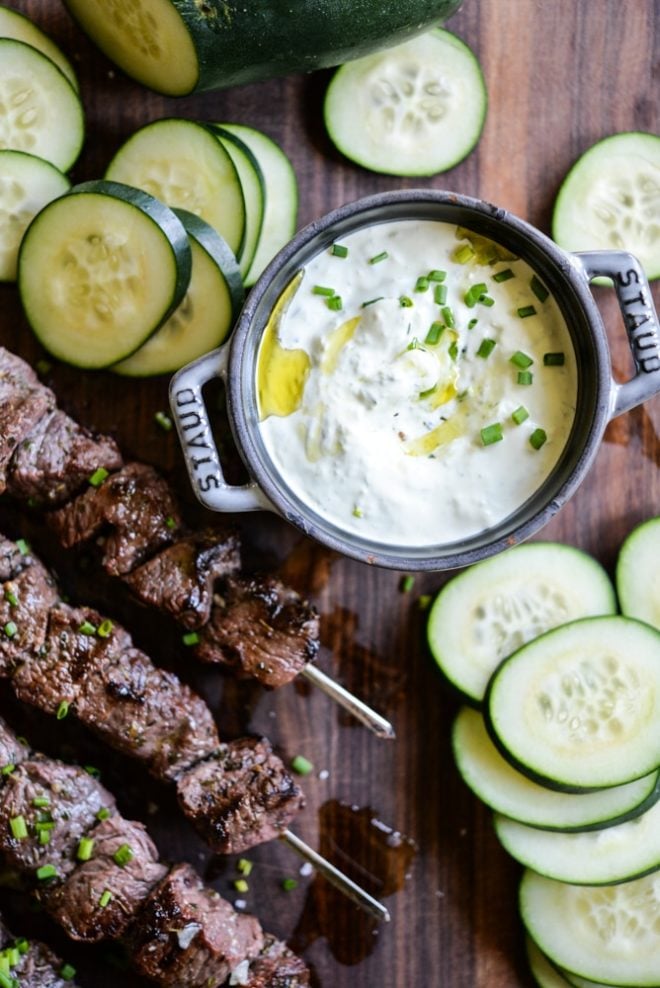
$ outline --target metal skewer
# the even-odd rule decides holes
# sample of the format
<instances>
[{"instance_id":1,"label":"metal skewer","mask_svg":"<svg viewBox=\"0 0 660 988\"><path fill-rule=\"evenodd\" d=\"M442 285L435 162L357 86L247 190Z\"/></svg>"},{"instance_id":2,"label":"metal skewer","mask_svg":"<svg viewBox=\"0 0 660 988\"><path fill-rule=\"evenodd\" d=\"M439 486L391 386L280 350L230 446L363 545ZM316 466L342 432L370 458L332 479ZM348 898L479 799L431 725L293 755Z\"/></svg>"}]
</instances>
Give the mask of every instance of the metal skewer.
<instances>
[{"instance_id":1,"label":"metal skewer","mask_svg":"<svg viewBox=\"0 0 660 988\"><path fill-rule=\"evenodd\" d=\"M386 907L368 893L328 861L291 831L287 829L282 833L281 838L284 842L325 876L327 880L344 894L378 921L390 922L390 914Z\"/></svg>"},{"instance_id":2,"label":"metal skewer","mask_svg":"<svg viewBox=\"0 0 660 988\"><path fill-rule=\"evenodd\" d=\"M323 672L313 664L308 663L300 672L305 677L343 707L353 716L367 726L376 736L386 739L395 739L396 735L391 723Z\"/></svg>"}]
</instances>

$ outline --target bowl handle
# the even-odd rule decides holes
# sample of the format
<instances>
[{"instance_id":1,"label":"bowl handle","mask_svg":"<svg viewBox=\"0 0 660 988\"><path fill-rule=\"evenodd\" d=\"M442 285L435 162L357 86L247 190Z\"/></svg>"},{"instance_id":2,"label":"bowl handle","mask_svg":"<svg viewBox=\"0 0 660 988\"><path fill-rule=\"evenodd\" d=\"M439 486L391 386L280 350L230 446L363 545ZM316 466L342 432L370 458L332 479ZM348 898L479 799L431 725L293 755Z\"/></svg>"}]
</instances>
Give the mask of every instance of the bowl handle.
<instances>
[{"instance_id":1,"label":"bowl handle","mask_svg":"<svg viewBox=\"0 0 660 988\"><path fill-rule=\"evenodd\" d=\"M202 386L217 376L225 381L229 352L229 343L221 347L212 351L178 371L170 382L170 404L193 489L200 502L209 509L218 512L243 512L273 508L256 483L252 482L242 486L233 486L226 483L202 393Z\"/></svg>"},{"instance_id":2,"label":"bowl handle","mask_svg":"<svg viewBox=\"0 0 660 988\"><path fill-rule=\"evenodd\" d=\"M660 393L660 326L653 302L647 278L637 258L625 251L611 250L589 252L580 252L573 255L580 264L589 281L598 276L607 276L613 281L634 361L636 373L630 380L620 384L613 381L610 411L610 419L635 407L654 395Z\"/></svg>"}]
</instances>

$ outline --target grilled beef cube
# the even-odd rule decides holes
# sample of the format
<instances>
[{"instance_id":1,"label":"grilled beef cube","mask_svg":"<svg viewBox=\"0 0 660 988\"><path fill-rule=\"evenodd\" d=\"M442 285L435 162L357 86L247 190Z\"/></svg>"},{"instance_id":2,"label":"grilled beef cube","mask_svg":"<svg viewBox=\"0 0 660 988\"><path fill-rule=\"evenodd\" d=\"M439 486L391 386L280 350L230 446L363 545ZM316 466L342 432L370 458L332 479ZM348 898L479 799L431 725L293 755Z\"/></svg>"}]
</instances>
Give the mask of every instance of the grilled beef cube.
<instances>
[{"instance_id":1,"label":"grilled beef cube","mask_svg":"<svg viewBox=\"0 0 660 988\"><path fill-rule=\"evenodd\" d=\"M69 976L62 977L63 964L55 954L43 944L31 941L28 950L19 956L18 964L10 969L10 975L21 988L75 988L75 984Z\"/></svg>"},{"instance_id":2,"label":"grilled beef cube","mask_svg":"<svg viewBox=\"0 0 660 988\"><path fill-rule=\"evenodd\" d=\"M41 384L32 370L24 361L0 347L0 494L6 489L6 470L17 445L27 438L43 417L55 407L55 397L52 392Z\"/></svg>"},{"instance_id":3,"label":"grilled beef cube","mask_svg":"<svg viewBox=\"0 0 660 988\"><path fill-rule=\"evenodd\" d=\"M174 867L168 876L152 893L138 919L133 940L133 960L138 972L164 986L180 988L216 988L224 983L234 968L245 958L251 959L259 954L263 944L263 934L256 918L240 914L214 891L206 887L190 864L181 864Z\"/></svg>"},{"instance_id":4,"label":"grilled beef cube","mask_svg":"<svg viewBox=\"0 0 660 988\"><path fill-rule=\"evenodd\" d=\"M295 592L273 577L244 578L229 577L224 584L221 596L216 595L210 621L202 631L195 655L204 662L227 664L239 677L254 678L268 688L276 688L290 682L317 653L319 645L319 624L317 610Z\"/></svg>"},{"instance_id":5,"label":"grilled beef cube","mask_svg":"<svg viewBox=\"0 0 660 988\"><path fill-rule=\"evenodd\" d=\"M198 629L209 621L215 581L237 571L240 565L240 544L237 535L231 533L224 536L211 532L202 532L181 539L132 572L127 578L127 582L137 596L146 604L168 612L179 622L189 629Z\"/></svg>"},{"instance_id":6,"label":"grilled beef cube","mask_svg":"<svg viewBox=\"0 0 660 988\"><path fill-rule=\"evenodd\" d=\"M68 504L52 513L49 518L65 549L90 539L105 529L110 529L104 544L103 566L110 575L122 575L128 573L163 546L170 544L180 523L179 511L168 483L154 470L145 464L131 463L96 487L91 487Z\"/></svg>"},{"instance_id":7,"label":"grilled beef cube","mask_svg":"<svg viewBox=\"0 0 660 988\"><path fill-rule=\"evenodd\" d=\"M34 559L30 559L29 564L14 578L4 582L0 588L0 676L7 675L29 654L35 654L43 645L47 629L49 611L58 599L54 582L44 567Z\"/></svg>"},{"instance_id":8,"label":"grilled beef cube","mask_svg":"<svg viewBox=\"0 0 660 988\"><path fill-rule=\"evenodd\" d=\"M193 767L180 778L177 784L178 800L184 812L206 842L219 853L238 853L279 836L304 806L303 794L266 739L243 738L222 746L216 755Z\"/></svg>"},{"instance_id":9,"label":"grilled beef cube","mask_svg":"<svg viewBox=\"0 0 660 988\"><path fill-rule=\"evenodd\" d=\"M47 899L47 909L73 940L93 942L120 937L125 932L153 888L167 873L167 868L158 862L158 852L142 824L126 821L118 815L100 823L87 836L94 841L90 859L79 863L63 884L59 885Z\"/></svg>"},{"instance_id":10,"label":"grilled beef cube","mask_svg":"<svg viewBox=\"0 0 660 988\"><path fill-rule=\"evenodd\" d=\"M245 988L307 988L310 983L310 973L303 960L291 951L286 944L266 934L264 947L259 956L246 966L245 978L241 977L243 972L235 971L234 976L237 984L241 984Z\"/></svg>"},{"instance_id":11,"label":"grilled beef cube","mask_svg":"<svg viewBox=\"0 0 660 988\"><path fill-rule=\"evenodd\" d=\"M120 627L112 627L107 637L98 637L95 632L104 620L97 611L89 608L73 608L61 602L49 611L47 630L44 641L38 652L28 656L13 676L13 687L18 698L50 714L56 714L62 703L74 705L82 688L82 681L86 675L94 675L95 665L103 660L106 653L131 647L132 641L127 632Z\"/></svg>"},{"instance_id":12,"label":"grilled beef cube","mask_svg":"<svg viewBox=\"0 0 660 988\"><path fill-rule=\"evenodd\" d=\"M42 880L52 881L64 877L75 867L78 842L96 823L96 815L101 809L114 807L114 799L103 786L83 769L50 759L36 757L22 762L7 778L0 792L0 851L7 866L16 868L19 872L36 874L40 866L53 865L57 875Z\"/></svg>"},{"instance_id":13,"label":"grilled beef cube","mask_svg":"<svg viewBox=\"0 0 660 988\"><path fill-rule=\"evenodd\" d=\"M146 762L151 772L159 778L173 779L188 767L217 748L219 742L216 727L209 709L203 700L173 674L155 667L150 658L136 648L108 651L84 679L76 704L77 717L100 735L110 737L112 746Z\"/></svg>"},{"instance_id":14,"label":"grilled beef cube","mask_svg":"<svg viewBox=\"0 0 660 988\"><path fill-rule=\"evenodd\" d=\"M16 766L28 758L29 750L26 743L21 742L9 728L4 721L0 717L0 773L4 768L7 771L0 776L2 782L7 775L11 774L9 770L11 766Z\"/></svg>"},{"instance_id":15,"label":"grilled beef cube","mask_svg":"<svg viewBox=\"0 0 660 988\"><path fill-rule=\"evenodd\" d=\"M43 418L16 450L8 472L7 488L12 495L22 499L32 498L39 502L54 505L63 503L79 491L99 467L111 472L119 470L124 463L116 443L109 436L96 436L79 425L61 410L55 410Z\"/></svg>"}]
</instances>

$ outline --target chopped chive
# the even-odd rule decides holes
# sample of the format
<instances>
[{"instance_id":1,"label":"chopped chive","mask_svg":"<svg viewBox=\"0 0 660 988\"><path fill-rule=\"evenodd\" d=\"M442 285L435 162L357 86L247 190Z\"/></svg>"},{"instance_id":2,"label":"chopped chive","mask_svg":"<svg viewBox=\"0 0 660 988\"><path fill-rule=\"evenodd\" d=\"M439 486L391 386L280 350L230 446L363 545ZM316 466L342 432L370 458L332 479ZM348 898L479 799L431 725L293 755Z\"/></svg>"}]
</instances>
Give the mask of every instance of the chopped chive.
<instances>
[{"instance_id":1,"label":"chopped chive","mask_svg":"<svg viewBox=\"0 0 660 988\"><path fill-rule=\"evenodd\" d=\"M87 620L86 620L79 626L78 630L83 634L89 636L94 636L97 632L97 628L94 624Z\"/></svg>"},{"instance_id":2,"label":"chopped chive","mask_svg":"<svg viewBox=\"0 0 660 988\"><path fill-rule=\"evenodd\" d=\"M432 595L428 594L424 594L419 596L417 603L420 610L426 610L430 606L432 599Z\"/></svg>"},{"instance_id":3,"label":"chopped chive","mask_svg":"<svg viewBox=\"0 0 660 988\"><path fill-rule=\"evenodd\" d=\"M532 372L528 371L519 371L517 377L517 382L519 385L528 386L533 383L533 376Z\"/></svg>"},{"instance_id":4,"label":"chopped chive","mask_svg":"<svg viewBox=\"0 0 660 988\"><path fill-rule=\"evenodd\" d=\"M479 295L478 302L482 305L488 307L492 307L495 303L494 299L486 294Z\"/></svg>"},{"instance_id":5,"label":"chopped chive","mask_svg":"<svg viewBox=\"0 0 660 988\"><path fill-rule=\"evenodd\" d=\"M414 304L410 297L404 295L399 297L400 306L408 308L413 306Z\"/></svg>"},{"instance_id":6,"label":"chopped chive","mask_svg":"<svg viewBox=\"0 0 660 988\"><path fill-rule=\"evenodd\" d=\"M165 524L167 528L171 530L175 528L177 524L175 519L171 516L168 516L165 521Z\"/></svg>"},{"instance_id":7,"label":"chopped chive","mask_svg":"<svg viewBox=\"0 0 660 988\"><path fill-rule=\"evenodd\" d=\"M474 251L469 244L465 244L455 250L454 259L458 264L467 264L475 255Z\"/></svg>"},{"instance_id":8,"label":"chopped chive","mask_svg":"<svg viewBox=\"0 0 660 988\"><path fill-rule=\"evenodd\" d=\"M94 766L90 765L84 765L84 771L92 777L97 779L101 777L101 773L99 769Z\"/></svg>"},{"instance_id":9,"label":"chopped chive","mask_svg":"<svg viewBox=\"0 0 660 988\"><path fill-rule=\"evenodd\" d=\"M517 313L520 318L526 318L532 316L536 314L536 309L532 304L527 306L520 307L517 309Z\"/></svg>"},{"instance_id":10,"label":"chopped chive","mask_svg":"<svg viewBox=\"0 0 660 988\"><path fill-rule=\"evenodd\" d=\"M319 285L315 285L312 289L312 294L329 298L333 297L335 294L335 290L332 288Z\"/></svg>"},{"instance_id":11,"label":"chopped chive","mask_svg":"<svg viewBox=\"0 0 660 988\"><path fill-rule=\"evenodd\" d=\"M326 304L329 309L333 311L340 311L343 307L343 303L341 297L337 295L333 295L335 296L326 299Z\"/></svg>"},{"instance_id":12,"label":"chopped chive","mask_svg":"<svg viewBox=\"0 0 660 988\"><path fill-rule=\"evenodd\" d=\"M363 516L363 510L359 506L355 506L353 509L352 514L355 518L362 518Z\"/></svg>"},{"instance_id":13,"label":"chopped chive","mask_svg":"<svg viewBox=\"0 0 660 988\"><path fill-rule=\"evenodd\" d=\"M28 542L22 538L18 538L15 543L21 554L25 556L30 553L30 547Z\"/></svg>"},{"instance_id":14,"label":"chopped chive","mask_svg":"<svg viewBox=\"0 0 660 988\"><path fill-rule=\"evenodd\" d=\"M99 906L102 908L106 908L112 899L113 897L111 890L105 889L102 894L99 900Z\"/></svg>"},{"instance_id":15,"label":"chopped chive","mask_svg":"<svg viewBox=\"0 0 660 988\"><path fill-rule=\"evenodd\" d=\"M439 305L443 305L446 303L448 290L446 284L436 284L434 291L434 299L435 303Z\"/></svg>"},{"instance_id":16,"label":"chopped chive","mask_svg":"<svg viewBox=\"0 0 660 988\"><path fill-rule=\"evenodd\" d=\"M477 356L484 358L484 359L489 357L496 345L496 341L489 338L484 338L481 342L479 347L477 350Z\"/></svg>"},{"instance_id":17,"label":"chopped chive","mask_svg":"<svg viewBox=\"0 0 660 988\"><path fill-rule=\"evenodd\" d=\"M484 283L478 283L471 286L465 294L464 297L464 302L468 307L473 308L482 295L484 295L487 291L487 285Z\"/></svg>"},{"instance_id":18,"label":"chopped chive","mask_svg":"<svg viewBox=\"0 0 660 988\"><path fill-rule=\"evenodd\" d=\"M454 328L455 324L454 314L450 306L446 306L442 308L441 313L444 323L447 328Z\"/></svg>"},{"instance_id":19,"label":"chopped chive","mask_svg":"<svg viewBox=\"0 0 660 988\"><path fill-rule=\"evenodd\" d=\"M17 939L14 944L20 955L26 954L29 950L29 942L26 938L22 937Z\"/></svg>"},{"instance_id":20,"label":"chopped chive","mask_svg":"<svg viewBox=\"0 0 660 988\"><path fill-rule=\"evenodd\" d=\"M249 887L248 882L244 879L236 879L233 883L235 890L239 892L244 894L249 891Z\"/></svg>"},{"instance_id":21,"label":"chopped chive","mask_svg":"<svg viewBox=\"0 0 660 988\"><path fill-rule=\"evenodd\" d=\"M66 981L70 981L74 978L76 973L76 969L72 965L68 964L64 964L60 969L59 974L62 979Z\"/></svg>"},{"instance_id":22,"label":"chopped chive","mask_svg":"<svg viewBox=\"0 0 660 988\"><path fill-rule=\"evenodd\" d=\"M99 638L108 638L112 631L114 626L112 621L109 619L104 619L98 627L96 632Z\"/></svg>"},{"instance_id":23,"label":"chopped chive","mask_svg":"<svg viewBox=\"0 0 660 988\"><path fill-rule=\"evenodd\" d=\"M57 877L58 873L54 865L50 864L46 864L37 869L36 873L35 873L38 880L43 881Z\"/></svg>"},{"instance_id":24,"label":"chopped chive","mask_svg":"<svg viewBox=\"0 0 660 988\"><path fill-rule=\"evenodd\" d=\"M50 807L50 799L47 797L36 797L32 799L32 805L34 808L38 808L42 809Z\"/></svg>"},{"instance_id":25,"label":"chopped chive","mask_svg":"<svg viewBox=\"0 0 660 988\"><path fill-rule=\"evenodd\" d=\"M529 438L530 445L536 450L538 450L544 445L547 440L547 433L541 428L536 428Z\"/></svg>"},{"instance_id":26,"label":"chopped chive","mask_svg":"<svg viewBox=\"0 0 660 988\"><path fill-rule=\"evenodd\" d=\"M0 771L1 776L10 776L15 770L17 766L13 763L9 763L4 765Z\"/></svg>"},{"instance_id":27,"label":"chopped chive","mask_svg":"<svg viewBox=\"0 0 660 988\"><path fill-rule=\"evenodd\" d=\"M414 576L409 574L401 578L400 584L399 588L401 593L409 593L413 589L415 580Z\"/></svg>"},{"instance_id":28,"label":"chopped chive","mask_svg":"<svg viewBox=\"0 0 660 988\"><path fill-rule=\"evenodd\" d=\"M100 467L94 471L88 479L90 485L97 488L100 487L110 474L104 467Z\"/></svg>"},{"instance_id":29,"label":"chopped chive","mask_svg":"<svg viewBox=\"0 0 660 988\"><path fill-rule=\"evenodd\" d=\"M8 972L0 970L0 988L15 988L19 983L15 979L10 976Z\"/></svg>"},{"instance_id":30,"label":"chopped chive","mask_svg":"<svg viewBox=\"0 0 660 988\"><path fill-rule=\"evenodd\" d=\"M347 247L343 245L334 243L332 246L330 251L331 255L342 258L347 258L349 251Z\"/></svg>"},{"instance_id":31,"label":"chopped chive","mask_svg":"<svg viewBox=\"0 0 660 988\"><path fill-rule=\"evenodd\" d=\"M529 413L525 407L521 405L516 409L514 411L511 416L512 419L516 425L520 425L529 417Z\"/></svg>"},{"instance_id":32,"label":"chopped chive","mask_svg":"<svg viewBox=\"0 0 660 988\"><path fill-rule=\"evenodd\" d=\"M510 357L510 362L520 369L525 369L529 367L534 363L533 358L521 351L517 351Z\"/></svg>"},{"instance_id":33,"label":"chopped chive","mask_svg":"<svg viewBox=\"0 0 660 988\"><path fill-rule=\"evenodd\" d=\"M473 318L468 322L467 327L468 330L472 330L478 324L478 320L477 318Z\"/></svg>"},{"instance_id":34,"label":"chopped chive","mask_svg":"<svg viewBox=\"0 0 660 988\"><path fill-rule=\"evenodd\" d=\"M17 596L12 590L6 589L4 595L5 600L13 607L18 606L19 601Z\"/></svg>"},{"instance_id":35,"label":"chopped chive","mask_svg":"<svg viewBox=\"0 0 660 988\"><path fill-rule=\"evenodd\" d=\"M413 337L413 338L407 346L406 349L408 351L418 349L419 344L418 341L417 337Z\"/></svg>"},{"instance_id":36,"label":"chopped chive","mask_svg":"<svg viewBox=\"0 0 660 988\"><path fill-rule=\"evenodd\" d=\"M253 869L253 862L248 859L242 858L237 862L237 869L240 873L246 877L249 877Z\"/></svg>"},{"instance_id":37,"label":"chopped chive","mask_svg":"<svg viewBox=\"0 0 660 988\"><path fill-rule=\"evenodd\" d=\"M287 878L282 881L282 887L284 891L291 891L298 887L298 883L295 879L291 878Z\"/></svg>"},{"instance_id":38,"label":"chopped chive","mask_svg":"<svg viewBox=\"0 0 660 988\"><path fill-rule=\"evenodd\" d=\"M163 431L168 432L172 430L173 425L172 421L167 414L162 411L157 411L154 416L154 419L156 423Z\"/></svg>"},{"instance_id":39,"label":"chopped chive","mask_svg":"<svg viewBox=\"0 0 660 988\"><path fill-rule=\"evenodd\" d=\"M511 268L507 268L494 274L492 279L497 283L502 283L507 281L515 277L514 273Z\"/></svg>"},{"instance_id":40,"label":"chopped chive","mask_svg":"<svg viewBox=\"0 0 660 988\"><path fill-rule=\"evenodd\" d=\"M563 366L565 363L565 354L562 352L551 352L544 354L543 361L545 366Z\"/></svg>"},{"instance_id":41,"label":"chopped chive","mask_svg":"<svg viewBox=\"0 0 660 988\"><path fill-rule=\"evenodd\" d=\"M429 271L427 276L429 281L439 283L444 282L447 276L447 272L445 270L437 269L433 269Z\"/></svg>"},{"instance_id":42,"label":"chopped chive","mask_svg":"<svg viewBox=\"0 0 660 988\"><path fill-rule=\"evenodd\" d=\"M448 354L452 360L456 360L458 356L459 349L456 341L453 341L450 345L448 349Z\"/></svg>"},{"instance_id":43,"label":"chopped chive","mask_svg":"<svg viewBox=\"0 0 660 988\"><path fill-rule=\"evenodd\" d=\"M437 390L437 384L432 387L424 391L419 393L419 398L424 399L434 394Z\"/></svg>"},{"instance_id":44,"label":"chopped chive","mask_svg":"<svg viewBox=\"0 0 660 988\"><path fill-rule=\"evenodd\" d=\"M96 820L103 821L107 819L111 816L111 812L109 808L103 807L97 811L96 816Z\"/></svg>"},{"instance_id":45,"label":"chopped chive","mask_svg":"<svg viewBox=\"0 0 660 988\"><path fill-rule=\"evenodd\" d=\"M15 637L18 631L18 627L14 621L8 621L4 626L3 630L5 635L10 639Z\"/></svg>"},{"instance_id":46,"label":"chopped chive","mask_svg":"<svg viewBox=\"0 0 660 988\"><path fill-rule=\"evenodd\" d=\"M383 299L385 297L381 296L380 296L366 301L362 303L361 307L363 308L375 303Z\"/></svg>"},{"instance_id":47,"label":"chopped chive","mask_svg":"<svg viewBox=\"0 0 660 988\"><path fill-rule=\"evenodd\" d=\"M200 639L197 632L192 631L182 635L182 641L184 645L188 646L192 646L198 644Z\"/></svg>"},{"instance_id":48,"label":"chopped chive","mask_svg":"<svg viewBox=\"0 0 660 988\"><path fill-rule=\"evenodd\" d=\"M432 323L424 342L430 345L436 345L445 329L445 326L441 323L436 321Z\"/></svg>"},{"instance_id":49,"label":"chopped chive","mask_svg":"<svg viewBox=\"0 0 660 988\"><path fill-rule=\"evenodd\" d=\"M113 855L113 861L120 867L124 867L134 858L134 854L133 850L129 844L123 843Z\"/></svg>"},{"instance_id":50,"label":"chopped chive","mask_svg":"<svg viewBox=\"0 0 660 988\"><path fill-rule=\"evenodd\" d=\"M419 276L417 280L415 286L415 291L420 292L424 292L428 290L430 282L428 278L423 276Z\"/></svg>"},{"instance_id":51,"label":"chopped chive","mask_svg":"<svg viewBox=\"0 0 660 988\"><path fill-rule=\"evenodd\" d=\"M534 294L541 303L545 302L550 293L543 283L538 279L536 275L533 275L530 284L531 289Z\"/></svg>"},{"instance_id":52,"label":"chopped chive","mask_svg":"<svg viewBox=\"0 0 660 988\"><path fill-rule=\"evenodd\" d=\"M369 259L369 263L373 265L381 262L389 257L388 251L382 251L382 252L374 256Z\"/></svg>"},{"instance_id":53,"label":"chopped chive","mask_svg":"<svg viewBox=\"0 0 660 988\"><path fill-rule=\"evenodd\" d=\"M496 422L480 430L481 439L484 446L490 445L500 441L503 439L502 423Z\"/></svg>"},{"instance_id":54,"label":"chopped chive","mask_svg":"<svg viewBox=\"0 0 660 988\"><path fill-rule=\"evenodd\" d=\"M296 755L291 762L291 769L297 774L305 776L311 773L314 767L312 762L303 756L301 755Z\"/></svg>"},{"instance_id":55,"label":"chopped chive","mask_svg":"<svg viewBox=\"0 0 660 988\"><path fill-rule=\"evenodd\" d=\"M9 820L9 824L12 835L15 839L20 840L27 838L28 832L26 821L22 815L15 816Z\"/></svg>"},{"instance_id":56,"label":"chopped chive","mask_svg":"<svg viewBox=\"0 0 660 988\"><path fill-rule=\"evenodd\" d=\"M69 702L64 700L60 702L60 703L57 709L56 716L57 720L63 720L67 715L69 711Z\"/></svg>"},{"instance_id":57,"label":"chopped chive","mask_svg":"<svg viewBox=\"0 0 660 988\"><path fill-rule=\"evenodd\" d=\"M47 845L50 841L51 837L51 832L47 829L39 829L38 832L38 840L40 845L43 846Z\"/></svg>"},{"instance_id":58,"label":"chopped chive","mask_svg":"<svg viewBox=\"0 0 660 988\"><path fill-rule=\"evenodd\" d=\"M76 856L78 861L85 862L91 859L95 842L93 838L84 837L79 840Z\"/></svg>"}]
</instances>

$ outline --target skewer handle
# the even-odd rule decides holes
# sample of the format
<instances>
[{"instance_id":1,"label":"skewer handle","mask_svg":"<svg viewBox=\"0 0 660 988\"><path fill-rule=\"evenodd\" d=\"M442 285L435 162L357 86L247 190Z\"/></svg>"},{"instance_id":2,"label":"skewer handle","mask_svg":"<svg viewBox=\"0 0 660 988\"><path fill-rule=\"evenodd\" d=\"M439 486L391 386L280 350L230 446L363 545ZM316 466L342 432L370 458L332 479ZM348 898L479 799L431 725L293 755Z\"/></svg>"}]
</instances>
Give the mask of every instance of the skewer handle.
<instances>
[{"instance_id":1,"label":"skewer handle","mask_svg":"<svg viewBox=\"0 0 660 988\"><path fill-rule=\"evenodd\" d=\"M328 861L291 831L287 829L282 833L281 838L284 842L325 876L327 880L358 905L379 921L390 922L390 914L386 907L368 893Z\"/></svg>"},{"instance_id":2,"label":"skewer handle","mask_svg":"<svg viewBox=\"0 0 660 988\"><path fill-rule=\"evenodd\" d=\"M343 707L353 716L367 726L376 736L386 739L395 739L396 735L391 723L323 672L315 665L309 663L300 671L305 677Z\"/></svg>"}]
</instances>

